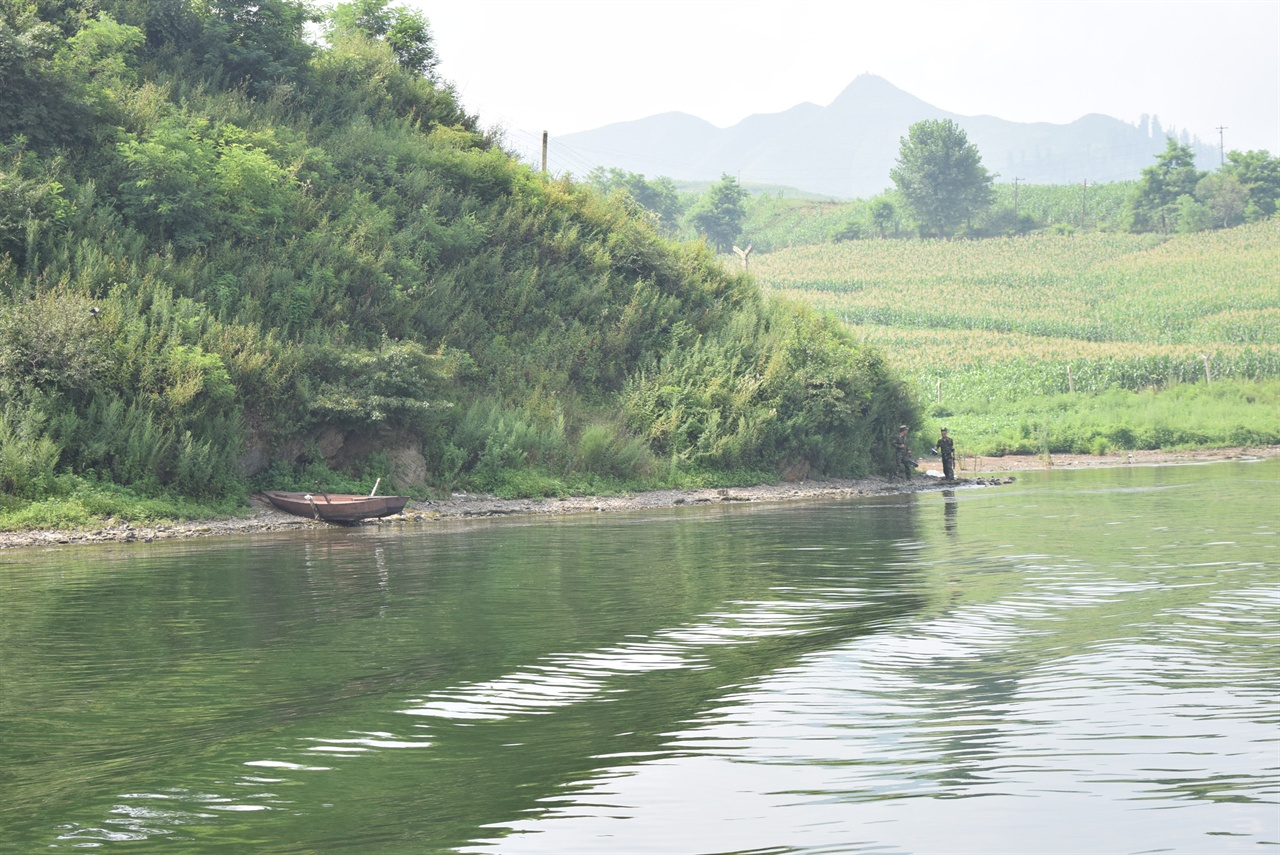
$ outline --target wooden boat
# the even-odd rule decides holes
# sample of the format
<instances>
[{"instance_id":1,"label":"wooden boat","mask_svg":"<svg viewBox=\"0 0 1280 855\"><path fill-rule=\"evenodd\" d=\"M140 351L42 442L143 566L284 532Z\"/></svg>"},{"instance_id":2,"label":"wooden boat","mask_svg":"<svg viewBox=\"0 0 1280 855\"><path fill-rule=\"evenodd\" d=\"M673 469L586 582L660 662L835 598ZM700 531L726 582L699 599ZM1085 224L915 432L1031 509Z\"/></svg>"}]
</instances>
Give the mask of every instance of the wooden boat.
<instances>
[{"instance_id":1,"label":"wooden boat","mask_svg":"<svg viewBox=\"0 0 1280 855\"><path fill-rule=\"evenodd\" d=\"M401 513L409 497L341 494L266 491L263 495L278 509L300 516L336 523L351 523L366 519L386 516Z\"/></svg>"}]
</instances>

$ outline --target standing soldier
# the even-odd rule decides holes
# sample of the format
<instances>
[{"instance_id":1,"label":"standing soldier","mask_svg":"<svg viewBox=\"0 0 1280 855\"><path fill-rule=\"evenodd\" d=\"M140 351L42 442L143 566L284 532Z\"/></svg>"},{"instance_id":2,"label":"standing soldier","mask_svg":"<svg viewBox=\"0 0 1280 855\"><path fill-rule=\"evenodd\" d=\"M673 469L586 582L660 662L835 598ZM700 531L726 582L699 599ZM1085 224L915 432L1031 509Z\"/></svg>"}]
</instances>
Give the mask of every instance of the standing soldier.
<instances>
[{"instance_id":1,"label":"standing soldier","mask_svg":"<svg viewBox=\"0 0 1280 855\"><path fill-rule=\"evenodd\" d=\"M936 447L941 456L943 466L944 476L945 480L954 480L954 441L949 437L947 428L942 428L940 437L937 442Z\"/></svg>"},{"instance_id":2,"label":"standing soldier","mask_svg":"<svg viewBox=\"0 0 1280 855\"><path fill-rule=\"evenodd\" d=\"M915 461L912 459L907 441L907 425L901 425L897 436L893 441L897 461L901 464L906 478L910 479L916 469Z\"/></svg>"}]
</instances>

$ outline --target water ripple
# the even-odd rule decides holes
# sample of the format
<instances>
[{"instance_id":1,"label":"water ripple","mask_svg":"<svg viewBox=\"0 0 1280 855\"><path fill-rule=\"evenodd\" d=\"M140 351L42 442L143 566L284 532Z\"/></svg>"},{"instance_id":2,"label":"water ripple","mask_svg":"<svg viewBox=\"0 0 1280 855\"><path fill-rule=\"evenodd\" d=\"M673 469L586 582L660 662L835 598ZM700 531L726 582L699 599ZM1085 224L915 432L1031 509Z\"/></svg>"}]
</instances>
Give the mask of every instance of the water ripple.
<instances>
[{"instance_id":1,"label":"water ripple","mask_svg":"<svg viewBox=\"0 0 1280 855\"><path fill-rule=\"evenodd\" d=\"M399 711L406 714L464 721L498 721L521 715L544 715L564 707L600 697L618 690L611 685L616 678L672 670L694 670L711 668L705 648L748 644L771 638L792 637L818 631L829 624L831 613L853 610L867 605L850 591L827 587L812 598L738 603L738 610L710 613L694 624L657 631L651 637L589 651L555 654L541 658L540 664L491 680L459 685L408 701L409 706ZM834 595L844 599L831 600L822 595Z\"/></svg>"}]
</instances>

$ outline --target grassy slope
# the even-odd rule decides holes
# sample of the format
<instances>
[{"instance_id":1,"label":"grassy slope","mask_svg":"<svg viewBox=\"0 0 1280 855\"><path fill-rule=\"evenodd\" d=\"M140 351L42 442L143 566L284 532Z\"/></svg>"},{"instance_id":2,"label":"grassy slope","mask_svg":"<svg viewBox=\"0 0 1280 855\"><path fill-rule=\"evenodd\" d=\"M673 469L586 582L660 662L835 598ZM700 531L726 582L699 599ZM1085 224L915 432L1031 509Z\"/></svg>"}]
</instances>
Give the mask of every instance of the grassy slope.
<instances>
[{"instance_id":1,"label":"grassy slope","mask_svg":"<svg viewBox=\"0 0 1280 855\"><path fill-rule=\"evenodd\" d=\"M402 69L385 43L351 34L324 48L306 44L295 2L263 4L258 15L227 21L212 4L172 4L173 17L152 16L152 5L107 0L102 18L87 3L0 10L0 23L28 37L23 62L0 67L0 405L0 525L47 526L108 516L140 520L243 500L245 490L264 486L367 490L373 483L423 495L457 486L527 495L765 477L800 461L831 475L861 474L888 465L882 437L912 409L877 355L810 311L766 300L748 278L722 268L704 244L669 242L629 206L567 179L554 182L512 159L466 115L451 88ZM49 121L61 97L65 121Z\"/></svg>"}]
</instances>

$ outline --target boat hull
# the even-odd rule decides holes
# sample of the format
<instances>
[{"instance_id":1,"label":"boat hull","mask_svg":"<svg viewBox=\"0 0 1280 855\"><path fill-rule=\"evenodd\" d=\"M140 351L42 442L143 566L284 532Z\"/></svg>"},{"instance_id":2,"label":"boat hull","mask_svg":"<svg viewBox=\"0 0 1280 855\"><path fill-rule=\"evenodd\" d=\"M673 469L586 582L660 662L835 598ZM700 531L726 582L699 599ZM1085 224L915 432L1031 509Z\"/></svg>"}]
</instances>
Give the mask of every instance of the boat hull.
<instances>
[{"instance_id":1,"label":"boat hull","mask_svg":"<svg viewBox=\"0 0 1280 855\"><path fill-rule=\"evenodd\" d=\"M408 497L398 496L367 496L347 494L333 494L269 491L262 494L278 509L298 516L338 523L350 523L372 518L383 517L400 513L408 502Z\"/></svg>"}]
</instances>

